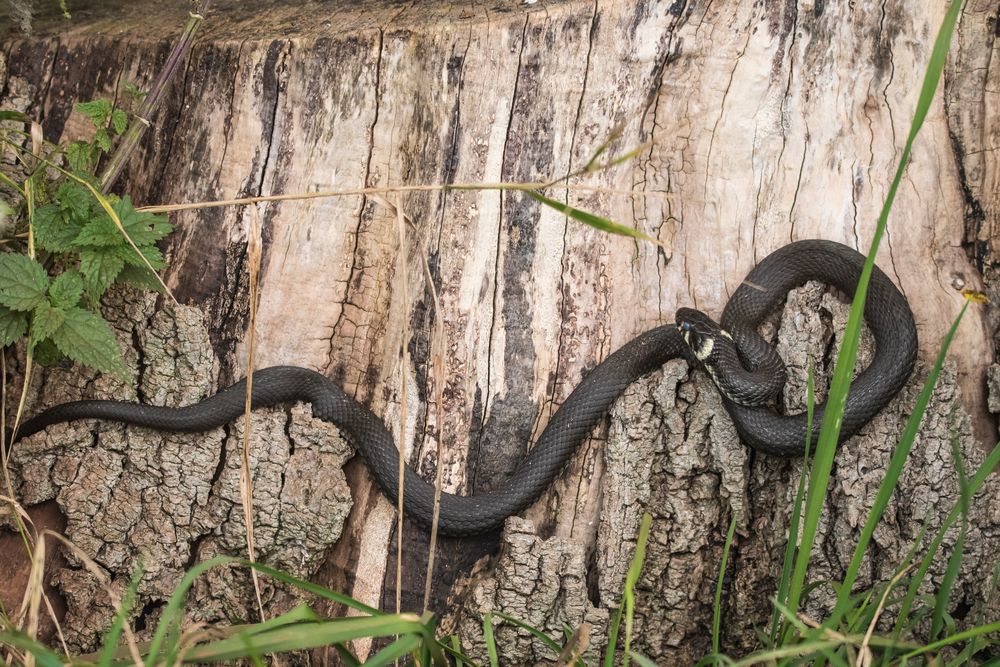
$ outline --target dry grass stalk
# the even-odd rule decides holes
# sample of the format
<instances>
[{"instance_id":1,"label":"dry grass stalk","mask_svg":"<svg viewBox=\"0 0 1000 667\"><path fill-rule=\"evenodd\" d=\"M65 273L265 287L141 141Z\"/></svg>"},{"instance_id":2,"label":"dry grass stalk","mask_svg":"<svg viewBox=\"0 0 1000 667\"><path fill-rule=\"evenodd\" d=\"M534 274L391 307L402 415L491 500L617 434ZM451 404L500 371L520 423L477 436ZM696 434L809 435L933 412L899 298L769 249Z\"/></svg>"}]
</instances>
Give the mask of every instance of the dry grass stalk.
<instances>
[{"instance_id":1,"label":"dry grass stalk","mask_svg":"<svg viewBox=\"0 0 1000 667\"><path fill-rule=\"evenodd\" d=\"M398 465L397 542L396 579L396 591L395 598L397 615L401 610L402 564L403 560L404 480L406 464L405 455L405 447L407 428L407 396L406 375L409 367L408 342L410 332L408 318L404 315L402 331L400 381L400 423L398 445L399 458ZM405 218L402 206L395 204L398 236L398 257L397 264L400 276L404 314L410 303L408 291L406 229Z\"/></svg>"},{"instance_id":2,"label":"dry grass stalk","mask_svg":"<svg viewBox=\"0 0 1000 667\"><path fill-rule=\"evenodd\" d=\"M166 213L229 206L246 205L264 202L289 201L351 196L366 196L413 192L461 190L539 190L550 186L550 182L515 183L498 182L492 183L426 184L419 185L354 188L338 190L269 195L181 204L169 204L140 207L135 210L152 213ZM678 200L674 193L656 191L644 191L632 189L620 189L578 184L565 184L558 187L565 190L624 196L670 200ZM685 197L685 203L705 203Z\"/></svg>"},{"instance_id":3,"label":"dry grass stalk","mask_svg":"<svg viewBox=\"0 0 1000 667\"><path fill-rule=\"evenodd\" d=\"M435 334L431 347L436 423L437 428L436 439L436 459L435 492L430 539L428 561L425 583L423 610L428 612L434 570L443 478L443 437L445 422L443 395L446 372L445 363L445 337L444 324L441 306L427 259L428 254L425 248L421 258L426 282L434 307L434 324Z\"/></svg>"},{"instance_id":4,"label":"dry grass stalk","mask_svg":"<svg viewBox=\"0 0 1000 667\"><path fill-rule=\"evenodd\" d=\"M249 320L247 336L247 352L246 363L247 375L244 420L241 455L240 492L245 526L248 557L251 562L256 562L254 534L253 489L250 455L250 447L256 316L258 303L259 278L262 250L260 222L257 207L253 206L251 210L247 244L249 280ZM259 580L256 569L251 568L251 576L261 620L265 619Z\"/></svg>"}]
</instances>

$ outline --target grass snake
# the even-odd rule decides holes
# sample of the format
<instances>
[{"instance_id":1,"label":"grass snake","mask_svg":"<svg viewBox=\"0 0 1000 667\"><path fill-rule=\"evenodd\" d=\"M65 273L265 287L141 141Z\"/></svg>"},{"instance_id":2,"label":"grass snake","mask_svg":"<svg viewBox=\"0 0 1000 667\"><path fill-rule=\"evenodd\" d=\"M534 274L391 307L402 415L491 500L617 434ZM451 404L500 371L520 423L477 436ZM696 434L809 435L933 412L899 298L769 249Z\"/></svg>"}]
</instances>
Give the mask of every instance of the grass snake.
<instances>
[{"instance_id":1,"label":"grass snake","mask_svg":"<svg viewBox=\"0 0 1000 667\"><path fill-rule=\"evenodd\" d=\"M718 323L693 309L679 309L676 322L650 329L625 344L588 373L551 418L544 431L507 480L490 492L467 496L442 493L439 526L441 534L468 535L496 530L508 516L522 512L541 494L627 386L675 357L708 369L723 395L723 402L745 444L767 453L785 456L802 455L807 427L805 414L781 415L765 404L784 383L784 366L769 344L756 333L759 325L782 304L788 291L810 280L820 280L852 296L866 258L851 248L832 241L806 240L788 244L763 259L731 296ZM280 365L254 372L252 404L254 408L295 401L310 402L314 416L336 425L362 456L381 489L393 502L397 501L398 449L382 420L322 374L304 368ZM885 406L907 381L916 359L917 341L913 315L904 297L885 274L875 266L865 306L865 317L877 345L874 358L852 383L841 428L841 441L851 436ZM244 379L197 404L175 408L102 400L85 400L53 406L22 425L15 437L20 440L56 423L80 419L112 420L167 431L202 432L238 419L246 408ZM434 487L409 468L405 469L404 510L421 524L430 525L434 502ZM812 439L817 437L823 406L817 405Z\"/></svg>"}]
</instances>

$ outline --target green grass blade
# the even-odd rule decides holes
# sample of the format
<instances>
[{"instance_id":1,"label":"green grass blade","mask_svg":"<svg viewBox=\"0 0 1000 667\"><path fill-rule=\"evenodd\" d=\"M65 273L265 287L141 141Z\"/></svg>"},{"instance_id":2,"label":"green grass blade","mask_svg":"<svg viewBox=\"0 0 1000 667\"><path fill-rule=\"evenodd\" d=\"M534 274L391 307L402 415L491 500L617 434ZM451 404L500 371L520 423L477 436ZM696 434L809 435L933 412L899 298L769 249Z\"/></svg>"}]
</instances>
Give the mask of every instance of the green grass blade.
<instances>
[{"instance_id":1,"label":"green grass blade","mask_svg":"<svg viewBox=\"0 0 1000 667\"><path fill-rule=\"evenodd\" d=\"M423 640L420 635L407 635L397 640L370 658L364 663L366 667L381 667L384 665L390 664L399 658L420 647Z\"/></svg>"},{"instance_id":2,"label":"green grass blade","mask_svg":"<svg viewBox=\"0 0 1000 667\"><path fill-rule=\"evenodd\" d=\"M955 633L947 637L911 651L900 657L903 663L919 655L935 652L941 649L992 633L1000 632L1000 621L982 625L963 631Z\"/></svg>"},{"instance_id":3,"label":"green grass blade","mask_svg":"<svg viewBox=\"0 0 1000 667\"><path fill-rule=\"evenodd\" d=\"M982 637L976 637L971 640L949 665L948 667L966 664L970 664L973 656L987 646L987 642L981 641ZM980 625L985 623L985 610L993 608L998 590L998 579L1000 579L1000 563L994 567L988 590L990 591L982 610L977 615L977 619L976 623Z\"/></svg>"},{"instance_id":4,"label":"green grass blade","mask_svg":"<svg viewBox=\"0 0 1000 667\"><path fill-rule=\"evenodd\" d=\"M0 631L0 646L5 645L20 649L34 656L37 667L62 667L65 663L64 659L29 636L18 631L12 629L5 631Z\"/></svg>"},{"instance_id":5,"label":"green grass blade","mask_svg":"<svg viewBox=\"0 0 1000 667\"><path fill-rule=\"evenodd\" d=\"M656 663L642 655L634 652L629 652L629 658L635 661L641 667L657 667Z\"/></svg>"},{"instance_id":6,"label":"green grass blade","mask_svg":"<svg viewBox=\"0 0 1000 667\"><path fill-rule=\"evenodd\" d=\"M196 578L204 572L217 566L238 563L239 559L228 557L217 557L196 565L187 572L180 583L171 596L162 614L151 644L145 667L153 667L167 638L168 633L175 635L179 630L182 619L182 606L188 591ZM177 642L173 640L169 645L176 646Z\"/></svg>"},{"instance_id":7,"label":"green grass blade","mask_svg":"<svg viewBox=\"0 0 1000 667\"><path fill-rule=\"evenodd\" d=\"M957 437L952 436L951 443L954 464L957 472L960 496L959 501L961 520L961 528L951 553L941 585L937 594L932 619L932 625L929 637L932 641L938 638L945 622L945 617L952 589L957 578L964 553L965 541L968 529L969 487L963 459Z\"/></svg>"},{"instance_id":8,"label":"green grass blade","mask_svg":"<svg viewBox=\"0 0 1000 667\"><path fill-rule=\"evenodd\" d=\"M723 585L730 552L735 532L737 517L735 512L730 523L724 545L714 597L713 608L712 647L713 653L717 654L720 652L721 632L721 605Z\"/></svg>"},{"instance_id":9,"label":"green grass blade","mask_svg":"<svg viewBox=\"0 0 1000 667\"><path fill-rule=\"evenodd\" d=\"M360 667L361 663L354 654L343 645L343 643L336 643L334 647L341 661L348 667Z\"/></svg>"},{"instance_id":10,"label":"green grass blade","mask_svg":"<svg viewBox=\"0 0 1000 667\"><path fill-rule=\"evenodd\" d=\"M925 578L947 532L961 514L960 503L956 502L951 511L939 528L911 581L898 613L893 636L897 639L901 636L903 629L908 625L913 604L917 600L919 587ZM992 472L1000 463L1000 441L986 458L970 481L968 486L970 498L974 496L982 485Z\"/></svg>"},{"instance_id":11,"label":"green grass blade","mask_svg":"<svg viewBox=\"0 0 1000 667\"><path fill-rule=\"evenodd\" d=\"M632 160L649 149L654 143L650 141L636 147L631 150L612 159L602 166L602 168L608 168L616 166Z\"/></svg>"},{"instance_id":12,"label":"green grass blade","mask_svg":"<svg viewBox=\"0 0 1000 667\"><path fill-rule=\"evenodd\" d=\"M11 110L2 110L0 113L0 122L9 121L24 123L28 124L32 123L32 119L24 113Z\"/></svg>"},{"instance_id":13,"label":"green grass blade","mask_svg":"<svg viewBox=\"0 0 1000 667\"><path fill-rule=\"evenodd\" d=\"M788 531L788 535L779 582L777 598L781 604L787 604L792 570L797 553L798 537L806 486L810 469L811 438L807 435L806 439L802 469L798 484ZM814 366L810 358L807 370L807 434L812 433L814 419L815 397L815 387ZM772 613L770 628L770 645L774 645L777 641L781 629L778 610L776 606Z\"/></svg>"},{"instance_id":14,"label":"green grass blade","mask_svg":"<svg viewBox=\"0 0 1000 667\"><path fill-rule=\"evenodd\" d=\"M187 652L184 658L188 662L218 662L242 659L254 654L269 654L320 647L365 638L400 636L410 635L416 640L413 646L418 646L423 640L423 628L418 618L411 614L401 614L376 617L349 617L317 622L284 625L266 632L243 631L224 639L198 645Z\"/></svg>"},{"instance_id":15,"label":"green grass blade","mask_svg":"<svg viewBox=\"0 0 1000 667\"><path fill-rule=\"evenodd\" d=\"M703 656L695 665L695 667L705 667L723 665L730 667L736 664L734 660L725 654L719 653L713 653Z\"/></svg>"},{"instance_id":16,"label":"green grass blade","mask_svg":"<svg viewBox=\"0 0 1000 667\"><path fill-rule=\"evenodd\" d=\"M420 656L419 661L416 662L417 665L427 665L431 664L431 657L429 647L426 642L421 642L420 649Z\"/></svg>"},{"instance_id":17,"label":"green grass blade","mask_svg":"<svg viewBox=\"0 0 1000 667\"><path fill-rule=\"evenodd\" d=\"M257 562L242 560L240 564L254 569L273 578L325 599L338 603L369 615L375 616L386 615L382 611L359 602L348 596L328 589L319 585L300 579L281 571Z\"/></svg>"},{"instance_id":18,"label":"green grass blade","mask_svg":"<svg viewBox=\"0 0 1000 667\"><path fill-rule=\"evenodd\" d=\"M245 660L249 660L253 667L264 667L260 653L252 643L248 637L244 636L242 637L246 651L247 651ZM176 660L171 657L166 662L167 665L172 665L176 664Z\"/></svg>"},{"instance_id":19,"label":"green grass blade","mask_svg":"<svg viewBox=\"0 0 1000 667\"><path fill-rule=\"evenodd\" d=\"M598 160L607 150L613 142L621 136L625 128L624 124L620 124L614 128L597 148L580 173L586 173L599 169Z\"/></svg>"},{"instance_id":20,"label":"green grass blade","mask_svg":"<svg viewBox=\"0 0 1000 667\"><path fill-rule=\"evenodd\" d=\"M628 667L633 625L635 598L634 593L645 558L645 550L649 535L652 518L647 511L642 518L636 544L636 550L626 577L624 593L625 609L625 625L624 658L623 663L624 667Z\"/></svg>"},{"instance_id":21,"label":"green grass blade","mask_svg":"<svg viewBox=\"0 0 1000 667\"><path fill-rule=\"evenodd\" d=\"M636 544L636 551L627 574L623 594L623 602L619 606L609 627L608 636L608 642L605 652L603 666L608 667L614 667L614 660L617 643L623 617L636 582L638 578L645 556L645 548L651 526L652 516L644 512L639 529ZM626 651L629 644L629 638L626 636Z\"/></svg>"},{"instance_id":22,"label":"green grass blade","mask_svg":"<svg viewBox=\"0 0 1000 667\"><path fill-rule=\"evenodd\" d=\"M461 642L460 638L456 635L452 635L441 640L440 644L443 651L454 658L455 662L455 667L463 667L466 665L473 667L480 667L473 660L462 651ZM446 638L449 643L444 643Z\"/></svg>"},{"instance_id":23,"label":"green grass blade","mask_svg":"<svg viewBox=\"0 0 1000 667\"><path fill-rule=\"evenodd\" d=\"M488 613L484 616L483 625L483 630L488 656L490 667L498 667L499 663L497 649L494 636L493 627L493 613Z\"/></svg>"},{"instance_id":24,"label":"green grass blade","mask_svg":"<svg viewBox=\"0 0 1000 667\"><path fill-rule=\"evenodd\" d=\"M824 414L810 481L802 542L793 572L788 606L795 611L798 607L821 511L824 503L834 455L839 437L841 421L856 361L860 327L875 257L887 224L888 217L911 153L913 144L931 105L944 67L951 39L962 5L961 0L955 0L947 12L934 44L909 132L895 175L889 189L876 226L869 251L856 289L841 348L835 367L833 380Z\"/></svg>"},{"instance_id":25,"label":"green grass blade","mask_svg":"<svg viewBox=\"0 0 1000 667\"><path fill-rule=\"evenodd\" d=\"M614 667L614 660L617 647L618 634L623 616L623 605L619 605L609 627L608 638L608 642L605 651L603 667Z\"/></svg>"},{"instance_id":26,"label":"green grass blade","mask_svg":"<svg viewBox=\"0 0 1000 667\"><path fill-rule=\"evenodd\" d=\"M232 634L241 633L248 636L269 632L284 626L312 622L319 622L323 620L306 604L300 604L291 610L268 620L248 625L234 626Z\"/></svg>"},{"instance_id":27,"label":"green grass blade","mask_svg":"<svg viewBox=\"0 0 1000 667\"><path fill-rule=\"evenodd\" d=\"M886 472L867 517L840 589L834 611L823 625L827 628L835 628L850 606L850 595L860 570L864 555L891 499L911 450L951 344L970 301L966 300L942 342L934 364L916 401L887 467Z\"/></svg>"},{"instance_id":28,"label":"green grass blade","mask_svg":"<svg viewBox=\"0 0 1000 667\"><path fill-rule=\"evenodd\" d=\"M785 620L789 628L793 628L798 631L799 635L803 637L807 637L807 643L816 638L811 636L812 629L808 627L787 607L774 599L773 603ZM820 647L815 650L821 655L813 656L812 661L814 665L825 665L826 659L839 667L849 667L847 663L829 647ZM796 644L787 637L784 646L789 646ZM839 640L840 645L846 643L847 638Z\"/></svg>"},{"instance_id":29,"label":"green grass blade","mask_svg":"<svg viewBox=\"0 0 1000 667\"><path fill-rule=\"evenodd\" d=\"M534 190L524 190L526 194L543 204L560 212L577 221L607 233L626 236L644 240L659 245L659 241L633 228L616 223L608 219L570 206L562 202L547 197Z\"/></svg>"},{"instance_id":30,"label":"green grass blade","mask_svg":"<svg viewBox=\"0 0 1000 667\"><path fill-rule=\"evenodd\" d=\"M17 183L5 174L0 171L0 184L4 185L10 188L18 193L23 197L25 193L24 189Z\"/></svg>"},{"instance_id":31,"label":"green grass blade","mask_svg":"<svg viewBox=\"0 0 1000 667\"><path fill-rule=\"evenodd\" d=\"M556 657L561 653L562 647L557 642L540 630L531 626L526 623L501 612L494 612L492 614L517 627L525 630L544 643L546 647L553 651Z\"/></svg>"},{"instance_id":32,"label":"green grass blade","mask_svg":"<svg viewBox=\"0 0 1000 667\"><path fill-rule=\"evenodd\" d=\"M111 627L103 639L103 644L98 663L98 667L110 667L118 647L121 635L133 607L143 571L140 563L135 569L123 596L121 604L116 614Z\"/></svg>"},{"instance_id":33,"label":"green grass blade","mask_svg":"<svg viewBox=\"0 0 1000 667\"><path fill-rule=\"evenodd\" d=\"M748 667L752 665L775 665L780 660L788 658L796 658L806 656L810 656L834 649L843 643L838 640L811 640L800 643L792 644L752 654L736 662L735 667Z\"/></svg>"},{"instance_id":34,"label":"green grass blade","mask_svg":"<svg viewBox=\"0 0 1000 667\"><path fill-rule=\"evenodd\" d=\"M435 614L429 611L425 611L420 617L422 631L424 651L429 654L433 664L442 667L448 667L449 664L446 658L442 647L436 639L436 618Z\"/></svg>"},{"instance_id":35,"label":"green grass blade","mask_svg":"<svg viewBox=\"0 0 1000 667\"><path fill-rule=\"evenodd\" d=\"M929 637L932 641L939 637L944 626L951 593L958 576L963 556L968 524L967 519L963 515L961 528L952 552L948 560L948 564L941 585L935 598L935 603L932 616L932 625Z\"/></svg>"}]
</instances>

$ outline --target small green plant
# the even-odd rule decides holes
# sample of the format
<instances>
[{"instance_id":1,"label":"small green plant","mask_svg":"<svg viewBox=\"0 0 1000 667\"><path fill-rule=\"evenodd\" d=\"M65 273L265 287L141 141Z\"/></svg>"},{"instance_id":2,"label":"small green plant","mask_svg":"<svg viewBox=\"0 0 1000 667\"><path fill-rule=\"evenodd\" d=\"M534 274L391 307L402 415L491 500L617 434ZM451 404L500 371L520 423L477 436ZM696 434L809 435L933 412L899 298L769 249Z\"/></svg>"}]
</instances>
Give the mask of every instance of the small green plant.
<instances>
[{"instance_id":1,"label":"small green plant","mask_svg":"<svg viewBox=\"0 0 1000 667\"><path fill-rule=\"evenodd\" d=\"M117 108L107 99L100 99L92 101L77 103L74 108L91 120L95 129L93 137L90 141L78 140L70 143L65 152L70 167L77 172L92 172L102 154L111 152L112 146L112 132L119 136L123 135L128 126L128 116L124 110Z\"/></svg>"},{"instance_id":2,"label":"small green plant","mask_svg":"<svg viewBox=\"0 0 1000 667\"><path fill-rule=\"evenodd\" d=\"M161 290L161 284L153 272L166 266L161 253L155 244L173 229L165 217L135 211L130 198L101 194L94 173L103 156L112 150L114 137L123 135L128 128L128 114L105 99L76 104L76 110L91 120L95 132L89 141L77 140L61 147L38 141L39 128L19 113L3 112L0 119L20 122L21 128L0 130L4 154L10 153L22 168L0 179L16 200L1 207L11 221L7 225L6 252L0 253L0 346L11 345L26 337L29 354L42 363L52 363L64 357L102 371L122 376L126 369L111 328L98 312L99 301L111 284L130 283L146 289ZM31 138L35 151L26 149L20 140ZM23 131L24 124L33 125L30 134Z\"/></svg>"}]
</instances>

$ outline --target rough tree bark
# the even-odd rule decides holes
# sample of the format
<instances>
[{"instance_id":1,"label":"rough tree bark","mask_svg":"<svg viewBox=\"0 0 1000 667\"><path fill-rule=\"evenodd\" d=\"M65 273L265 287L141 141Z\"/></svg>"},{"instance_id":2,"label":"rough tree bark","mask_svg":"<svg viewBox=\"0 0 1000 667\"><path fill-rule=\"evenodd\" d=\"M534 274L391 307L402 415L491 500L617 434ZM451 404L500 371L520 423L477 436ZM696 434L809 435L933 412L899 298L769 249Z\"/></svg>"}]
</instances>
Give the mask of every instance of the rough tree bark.
<instances>
[{"instance_id":1,"label":"rough tree bark","mask_svg":"<svg viewBox=\"0 0 1000 667\"><path fill-rule=\"evenodd\" d=\"M866 249L907 132L942 7L909 3L548 1L530 4L493 2L283 4L220 3L121 187L140 203L194 202L254 195L434 183L550 180L582 166L617 127L613 153L648 144L635 159L592 177L605 192L556 191L559 198L655 236L663 247L612 237L566 220L517 193L425 192L390 195L416 223L405 265L413 299L404 304L399 287L395 216L370 197L356 196L263 204L264 257L257 343L257 366L288 363L322 371L383 417L399 441L401 388L412 405L403 438L411 464L428 476L443 465L446 491L486 491L505 477L581 377L619 345L689 304L716 314L754 262L794 238L824 237ZM643 510L656 518L638 602L639 651L664 662L688 662L707 651L710 601L727 524L735 515L738 529L726 594L726 649L744 651L768 616L800 464L757 455L741 446L707 378L676 361L632 386L551 489L500 537L440 542L434 606L475 645L482 612L498 608L551 631L587 622L591 647L603 643L609 609L616 607ZM965 7L944 84L913 153L878 260L909 298L919 327L922 363L902 395L839 452L811 578L840 577L904 420L966 286L998 295L996 70L991 68L997 26L996 5L975 1ZM57 503L69 535L122 587L141 554L147 563L135 623L148 630L185 568L216 553L243 553L238 485L241 424L195 436L157 433L110 424L79 423L51 429L16 450L12 466L22 504ZM114 396L172 405L194 402L243 375L247 321L246 231L249 209L230 206L176 213L166 278L182 306L122 291L106 302L133 371L134 387L73 368L41 371L34 376L27 413L70 398ZM253 422L257 557L386 609L395 600L395 512L335 430L291 406L258 412ZM79 12L70 23L38 15L32 36L7 35L0 65L1 102L40 117L49 139L77 137L86 130L71 104L151 80L184 16L182 3L162 3L157 11L118 2ZM976 307L967 316L860 584L887 579L927 518L938 526L958 493L950 442L955 436L970 470L997 439L1000 371L990 367L997 341L994 309ZM827 376L847 308L815 284L794 292L772 331L793 373L783 401L800 410L808 358ZM1000 488L991 481L976 504L955 614L979 611L1000 540ZM91 649L111 611L94 582L71 559L53 574L68 609L64 627L74 648ZM199 584L197 619L252 618L251 587L241 574L220 570ZM424 250L441 304L447 354L443 424L438 423L429 362L435 316L421 265ZM428 544L422 529L406 524L403 606L420 608ZM532 638L500 629L509 665L552 659ZM289 592L269 587L264 594L272 610L291 603ZM806 606L819 617L830 604L823 589ZM402 369L398 350L405 343L412 363Z\"/></svg>"}]
</instances>

